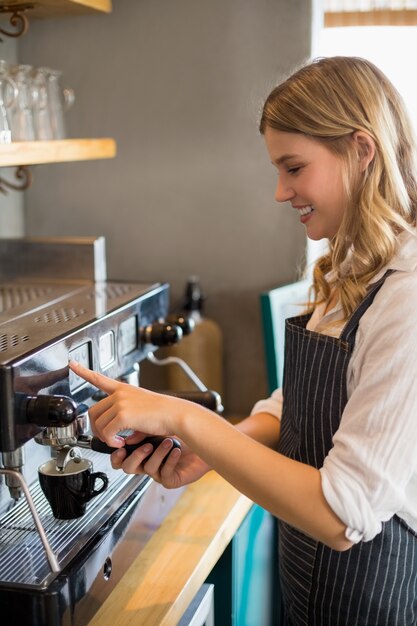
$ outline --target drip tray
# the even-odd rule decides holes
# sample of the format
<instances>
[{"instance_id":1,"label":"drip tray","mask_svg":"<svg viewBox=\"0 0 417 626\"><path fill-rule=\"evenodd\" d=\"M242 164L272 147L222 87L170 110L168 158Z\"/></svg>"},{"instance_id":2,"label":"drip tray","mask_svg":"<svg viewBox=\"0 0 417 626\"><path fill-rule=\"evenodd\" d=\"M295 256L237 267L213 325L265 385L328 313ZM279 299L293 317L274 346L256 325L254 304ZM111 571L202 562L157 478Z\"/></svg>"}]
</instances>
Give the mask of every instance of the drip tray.
<instances>
[{"instance_id":1,"label":"drip tray","mask_svg":"<svg viewBox=\"0 0 417 626\"><path fill-rule=\"evenodd\" d=\"M87 511L83 517L72 520L58 520L53 517L50 507L37 481L29 488L37 511L51 547L62 570L70 561L120 507L129 495L140 488L145 491L152 481L147 477L130 476L119 470L113 470L108 456L83 450L83 457L88 458L93 462L94 470L105 472L109 478L109 485L106 491L91 500L87 505ZM0 517L0 584L11 584L40 588L46 587L58 574L51 572L46 554L25 497L23 496L11 509Z\"/></svg>"}]
</instances>

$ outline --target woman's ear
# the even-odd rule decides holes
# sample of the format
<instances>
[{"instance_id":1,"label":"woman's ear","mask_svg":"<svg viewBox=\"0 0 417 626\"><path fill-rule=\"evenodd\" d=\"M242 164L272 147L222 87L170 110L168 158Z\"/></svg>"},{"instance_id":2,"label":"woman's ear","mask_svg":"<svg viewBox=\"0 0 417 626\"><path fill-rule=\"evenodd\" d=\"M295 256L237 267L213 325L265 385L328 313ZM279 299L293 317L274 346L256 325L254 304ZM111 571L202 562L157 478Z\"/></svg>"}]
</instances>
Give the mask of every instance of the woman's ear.
<instances>
[{"instance_id":1,"label":"woman's ear","mask_svg":"<svg viewBox=\"0 0 417 626\"><path fill-rule=\"evenodd\" d=\"M367 133L363 131L357 131L353 133L353 140L355 143L361 172L365 171L373 159L375 155L376 150L375 143L372 137Z\"/></svg>"}]
</instances>

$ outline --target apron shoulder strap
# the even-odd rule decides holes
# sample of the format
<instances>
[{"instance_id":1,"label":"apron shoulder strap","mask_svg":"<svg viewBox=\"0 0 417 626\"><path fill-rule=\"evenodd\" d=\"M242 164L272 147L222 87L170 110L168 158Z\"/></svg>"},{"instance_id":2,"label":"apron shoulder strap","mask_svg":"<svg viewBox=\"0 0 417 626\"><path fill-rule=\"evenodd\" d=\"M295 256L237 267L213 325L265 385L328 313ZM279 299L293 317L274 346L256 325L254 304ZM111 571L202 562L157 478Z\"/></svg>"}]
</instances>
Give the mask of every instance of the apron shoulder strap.
<instances>
[{"instance_id":1,"label":"apron shoulder strap","mask_svg":"<svg viewBox=\"0 0 417 626\"><path fill-rule=\"evenodd\" d=\"M363 315L373 302L375 297L387 278L396 270L391 269L386 271L384 275L379 280L372 284L371 284L365 297L354 311L344 327L340 337L341 340L346 341L352 345L354 344L356 335L360 320Z\"/></svg>"}]
</instances>

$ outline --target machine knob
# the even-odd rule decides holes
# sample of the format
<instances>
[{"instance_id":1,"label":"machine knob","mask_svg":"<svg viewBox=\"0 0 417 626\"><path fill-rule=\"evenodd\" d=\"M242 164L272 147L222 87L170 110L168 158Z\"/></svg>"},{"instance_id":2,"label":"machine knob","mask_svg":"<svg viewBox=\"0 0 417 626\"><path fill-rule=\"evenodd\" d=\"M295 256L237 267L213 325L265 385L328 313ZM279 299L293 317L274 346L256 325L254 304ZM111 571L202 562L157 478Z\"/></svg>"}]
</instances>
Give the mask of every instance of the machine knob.
<instances>
[{"instance_id":1,"label":"machine knob","mask_svg":"<svg viewBox=\"0 0 417 626\"><path fill-rule=\"evenodd\" d=\"M141 338L144 343L151 344L158 347L165 346L170 346L178 342L183 337L183 331L178 325L174 324L159 322L155 322L141 330Z\"/></svg>"},{"instance_id":2,"label":"machine knob","mask_svg":"<svg viewBox=\"0 0 417 626\"><path fill-rule=\"evenodd\" d=\"M171 324L176 325L180 327L182 331L184 336L188 335L193 331L195 327L195 323L194 319L183 314L171 314L167 316L166 321Z\"/></svg>"},{"instance_id":3,"label":"machine knob","mask_svg":"<svg viewBox=\"0 0 417 626\"><path fill-rule=\"evenodd\" d=\"M41 395L37 396L28 396L25 409L26 419L31 423L46 427L63 427L68 425L74 421L77 416L77 404L71 398L64 396L56 396Z\"/></svg>"}]
</instances>

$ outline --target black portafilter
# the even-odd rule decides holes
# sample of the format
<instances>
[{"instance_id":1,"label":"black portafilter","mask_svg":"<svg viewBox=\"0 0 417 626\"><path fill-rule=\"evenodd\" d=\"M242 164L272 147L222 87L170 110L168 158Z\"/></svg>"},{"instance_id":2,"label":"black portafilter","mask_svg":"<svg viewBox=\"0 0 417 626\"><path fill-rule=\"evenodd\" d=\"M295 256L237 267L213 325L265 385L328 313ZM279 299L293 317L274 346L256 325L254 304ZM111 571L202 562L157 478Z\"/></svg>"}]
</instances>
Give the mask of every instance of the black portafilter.
<instances>
[{"instance_id":1,"label":"black portafilter","mask_svg":"<svg viewBox=\"0 0 417 626\"><path fill-rule=\"evenodd\" d=\"M139 442L134 444L126 444L120 449L125 449L128 457L134 450L148 443L152 444L153 448L152 452L150 454L166 439L170 439L173 443L173 445L169 452L170 453L174 449L181 449L181 444L176 438L169 436L149 436ZM86 435L81 435L78 439L77 445L82 448L87 448L95 451L101 453L111 454L121 448L112 447L108 445L97 437Z\"/></svg>"}]
</instances>

